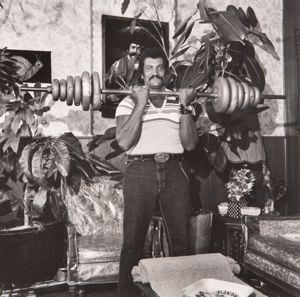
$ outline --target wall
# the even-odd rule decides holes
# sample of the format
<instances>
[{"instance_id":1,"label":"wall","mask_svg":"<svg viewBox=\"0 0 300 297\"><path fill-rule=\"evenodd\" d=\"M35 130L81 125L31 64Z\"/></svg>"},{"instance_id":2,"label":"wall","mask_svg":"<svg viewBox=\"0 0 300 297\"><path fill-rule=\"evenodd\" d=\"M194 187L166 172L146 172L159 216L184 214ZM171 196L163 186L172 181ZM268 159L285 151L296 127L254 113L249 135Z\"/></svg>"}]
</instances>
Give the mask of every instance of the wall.
<instances>
[{"instance_id":1,"label":"wall","mask_svg":"<svg viewBox=\"0 0 300 297\"><path fill-rule=\"evenodd\" d=\"M45 0L3 0L0 22L1 44L13 49L48 50L52 52L52 78L65 78L69 75L79 75L86 70L90 72L95 70L102 74L102 58L103 60L101 18L103 14L107 15L122 16L121 11L122 0L111 1L107 0L100 1L58 0L49 1ZM225 10L228 4L232 4L245 10L250 4L256 13L261 25L262 29L273 42L277 52L281 58L279 62L275 60L261 49L256 47L257 53L266 73L267 91L279 94L284 93L283 86L282 31L282 0L274 0L264 3L258 0L245 1L239 0L209 0L208 5L220 10ZM79 108L67 107L65 103L57 102L52 107L51 116L46 117L44 131L49 134L55 134L70 130L74 131L78 135L89 135L91 130L91 117L89 112L82 112ZM160 19L169 23L171 37L174 32L174 23L179 23L192 13L196 9L197 0L188 1L156 0ZM266 103L272 107L260 115L262 131L264 135L280 136L284 135L283 125L284 119L284 111L283 102L272 100ZM155 12L145 1L132 0L124 16L133 17L143 9L144 11L143 18L156 19ZM100 113L96 111L94 115L96 134L101 133L108 127L114 125L114 120L102 119ZM193 36L199 37L212 27L208 24L199 24L194 27ZM170 39L171 48L174 42Z\"/></svg>"},{"instance_id":2,"label":"wall","mask_svg":"<svg viewBox=\"0 0 300 297\"><path fill-rule=\"evenodd\" d=\"M101 23L102 15L122 16L121 11L122 0L87 0L83 1L77 0L3 0L1 3L4 9L0 11L0 25L1 47L7 47L12 49L43 50L52 51L52 77L61 79L71 75L79 75L86 70L90 72L97 71L102 75L103 47L102 40L103 34ZM255 49L266 74L267 93L284 94L283 79L282 7L283 0L271 0L267 1L253 0L208 0L208 5L219 10L225 10L227 5L232 4L245 10L250 4L256 13L262 29L272 41L281 61L276 61L272 56L257 47ZM78 107L68 107L62 102L53 102L50 95L48 99L52 107L50 114L45 116L44 133L54 135L69 131L88 139L91 134L91 126L93 125L95 134L99 134L115 124L114 119L102 119L100 112L84 112ZM261 113L259 117L263 135L272 137L266 143L268 151L275 151L271 149L279 143L283 148L284 124L284 105L282 101L270 100L266 102L271 108ZM169 23L170 38L173 35L175 26L195 11L198 0L155 0L161 20ZM124 16L133 17L143 9L144 13L143 18L156 19L156 12L148 5L148 1L132 0ZM191 38L200 36L212 28L210 24L199 24L194 27ZM284 160L284 150L280 150L280 159ZM174 45L173 40L170 39L170 48Z\"/></svg>"}]
</instances>

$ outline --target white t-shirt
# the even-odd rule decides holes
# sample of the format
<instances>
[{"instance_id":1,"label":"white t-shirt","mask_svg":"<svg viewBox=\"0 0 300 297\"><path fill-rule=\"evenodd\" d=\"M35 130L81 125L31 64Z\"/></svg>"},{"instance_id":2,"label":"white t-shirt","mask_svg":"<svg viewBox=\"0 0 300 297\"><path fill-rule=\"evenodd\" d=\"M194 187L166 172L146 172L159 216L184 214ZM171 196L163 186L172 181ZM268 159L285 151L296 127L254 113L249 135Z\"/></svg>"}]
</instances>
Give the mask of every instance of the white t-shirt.
<instances>
[{"instance_id":1,"label":"white t-shirt","mask_svg":"<svg viewBox=\"0 0 300 297\"><path fill-rule=\"evenodd\" d=\"M144 111L142 118L142 129L140 138L137 144L127 151L127 155L153 154L162 152L173 153L183 153L183 147L180 140L179 131L180 112L179 111L179 101L174 97L169 96L164 100L163 104L160 108L156 108L149 99ZM116 112L116 117L124 115L129 115L132 113L134 106L134 101L128 96L122 100L118 106Z\"/></svg>"}]
</instances>

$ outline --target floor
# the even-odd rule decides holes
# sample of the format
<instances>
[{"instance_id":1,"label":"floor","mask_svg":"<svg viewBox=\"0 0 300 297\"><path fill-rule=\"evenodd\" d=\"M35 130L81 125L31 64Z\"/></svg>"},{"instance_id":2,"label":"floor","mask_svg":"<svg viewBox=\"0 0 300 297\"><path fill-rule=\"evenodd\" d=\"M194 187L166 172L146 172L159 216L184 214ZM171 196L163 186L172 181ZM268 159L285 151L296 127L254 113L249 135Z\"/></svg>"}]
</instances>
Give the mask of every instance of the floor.
<instances>
[{"instance_id":1,"label":"floor","mask_svg":"<svg viewBox=\"0 0 300 297\"><path fill-rule=\"evenodd\" d=\"M0 297L41 297L71 297L75 296L82 297L118 297L117 290L117 284L104 284L106 285L88 286L83 286L79 287L75 294L69 291L68 285L64 285L45 289L38 289L32 290L28 289L17 290L13 290L10 295L8 290L1 293L0 289Z\"/></svg>"},{"instance_id":2,"label":"floor","mask_svg":"<svg viewBox=\"0 0 300 297\"><path fill-rule=\"evenodd\" d=\"M28 291L28 289L21 292L16 292L14 289L14 294L9 295L7 290L5 293L7 294L2 294L0 289L0 297L47 297L109 297L118 297L117 290L117 284L103 284L95 286L83 286L79 287L75 294L69 291L69 287L64 284L63 285L52 287L45 289L38 289L34 291ZM252 279L248 281L244 279L249 285L251 285L260 291L268 297L294 297L284 292L279 292L272 287L265 284L257 280Z\"/></svg>"},{"instance_id":3,"label":"floor","mask_svg":"<svg viewBox=\"0 0 300 297\"><path fill-rule=\"evenodd\" d=\"M81 294L78 296L95 297L118 297L116 284L111 284L109 285L104 285L93 287L83 287L81 288L85 288L84 293L85 294ZM45 293L38 294L38 297L57 297L55 296L62 297L70 297L74 296L74 295L66 290L62 290L64 291L57 291ZM82 290L78 292L82 293Z\"/></svg>"}]
</instances>

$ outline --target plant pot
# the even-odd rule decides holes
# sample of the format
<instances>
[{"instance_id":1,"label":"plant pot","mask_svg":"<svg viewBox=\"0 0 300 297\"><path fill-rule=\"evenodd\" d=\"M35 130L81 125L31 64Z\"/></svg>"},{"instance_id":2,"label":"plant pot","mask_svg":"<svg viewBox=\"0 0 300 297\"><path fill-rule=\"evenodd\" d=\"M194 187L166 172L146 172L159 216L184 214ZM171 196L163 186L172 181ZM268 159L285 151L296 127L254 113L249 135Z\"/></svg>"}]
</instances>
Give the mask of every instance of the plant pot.
<instances>
[{"instance_id":1,"label":"plant pot","mask_svg":"<svg viewBox=\"0 0 300 297\"><path fill-rule=\"evenodd\" d=\"M235 202L229 201L228 206L228 217L237 219L242 217L241 211L241 207L245 207L247 206L246 202Z\"/></svg>"},{"instance_id":2,"label":"plant pot","mask_svg":"<svg viewBox=\"0 0 300 297\"><path fill-rule=\"evenodd\" d=\"M52 279L55 275L62 263L64 252L65 229L63 224L59 223L53 223L45 226L45 229L39 230L37 226L22 228L23 226L4 230L0 230L0 279L2 283L13 284L19 286L28 285L37 282Z\"/></svg>"}]
</instances>

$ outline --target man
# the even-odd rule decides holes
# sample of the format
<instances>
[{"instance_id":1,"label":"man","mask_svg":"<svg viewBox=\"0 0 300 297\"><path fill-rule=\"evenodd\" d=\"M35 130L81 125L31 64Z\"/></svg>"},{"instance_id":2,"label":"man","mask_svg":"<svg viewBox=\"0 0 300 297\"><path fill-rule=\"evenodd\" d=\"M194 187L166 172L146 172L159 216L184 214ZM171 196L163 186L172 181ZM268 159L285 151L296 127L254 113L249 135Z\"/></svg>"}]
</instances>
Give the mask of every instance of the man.
<instances>
[{"instance_id":1,"label":"man","mask_svg":"<svg viewBox=\"0 0 300 297\"><path fill-rule=\"evenodd\" d=\"M138 58L140 54L142 49L140 45L135 43L130 43L128 50L126 55L122 57L118 60L113 63L106 77L106 83L107 87L117 86L118 87L123 87L127 88L135 83L137 78Z\"/></svg>"},{"instance_id":2,"label":"man","mask_svg":"<svg viewBox=\"0 0 300 297\"><path fill-rule=\"evenodd\" d=\"M174 97L168 97L159 95L149 96L149 90L156 91L164 91L166 73L168 66L168 61L163 53L157 48L144 49L140 58L139 67L145 86L133 86L132 95L125 98L119 105L116 112L117 129L116 138L121 148L125 150L128 156L124 177L124 226L123 243L120 262L119 283L119 297L132 297L139 296L138 290L133 284L131 273L133 266L137 265L142 256L143 248L147 230L157 202L165 223L171 256L183 255L188 254L188 228L190 213L189 201L190 197L188 170L182 158L183 150L193 150L198 140L196 128L188 105L194 100L195 94L193 89L184 89L180 91L179 101Z\"/></svg>"}]
</instances>

